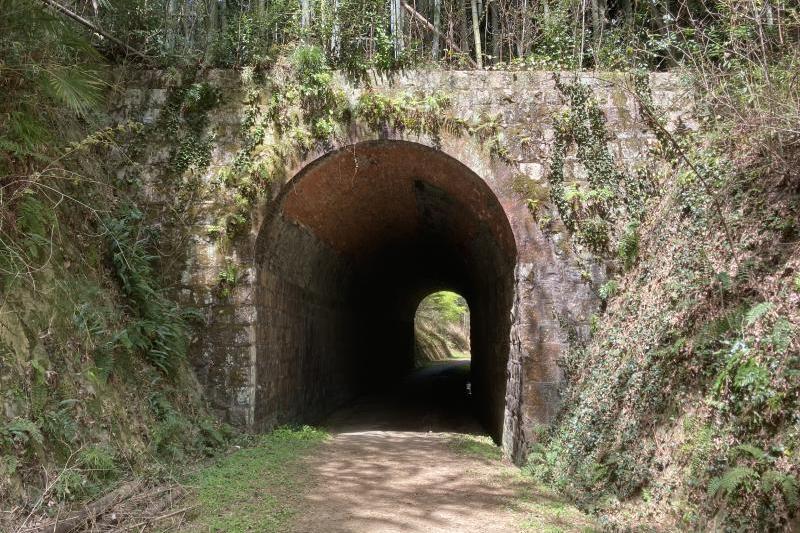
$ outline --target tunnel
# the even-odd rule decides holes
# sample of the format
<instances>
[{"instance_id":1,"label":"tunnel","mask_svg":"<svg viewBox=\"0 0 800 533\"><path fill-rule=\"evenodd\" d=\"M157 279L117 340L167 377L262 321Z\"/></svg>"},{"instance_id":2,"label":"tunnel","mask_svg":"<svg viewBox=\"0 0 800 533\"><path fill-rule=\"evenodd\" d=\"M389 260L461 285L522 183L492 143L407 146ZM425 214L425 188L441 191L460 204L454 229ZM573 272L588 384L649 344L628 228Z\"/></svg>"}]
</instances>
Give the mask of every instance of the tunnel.
<instances>
[{"instance_id":1,"label":"tunnel","mask_svg":"<svg viewBox=\"0 0 800 533\"><path fill-rule=\"evenodd\" d=\"M471 388L475 415L488 433L499 443L503 427L516 254L514 237L502 206L486 182L463 164L442 151L412 142L393 140L360 142L332 151L310 163L285 184L265 216L256 241L257 306L254 426L263 429L286 423L313 423L360 394L386 386L414 366L414 316L421 299L437 290L452 290L464 296L471 311Z\"/></svg>"}]
</instances>

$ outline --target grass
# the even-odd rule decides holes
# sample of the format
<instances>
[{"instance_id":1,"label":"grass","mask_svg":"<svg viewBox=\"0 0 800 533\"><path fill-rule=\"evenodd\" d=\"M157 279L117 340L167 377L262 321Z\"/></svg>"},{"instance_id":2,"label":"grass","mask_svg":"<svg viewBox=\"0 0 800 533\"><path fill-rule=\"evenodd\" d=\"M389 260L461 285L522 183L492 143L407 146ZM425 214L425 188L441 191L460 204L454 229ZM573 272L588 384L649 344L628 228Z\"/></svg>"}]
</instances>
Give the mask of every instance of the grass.
<instances>
[{"instance_id":1,"label":"grass","mask_svg":"<svg viewBox=\"0 0 800 533\"><path fill-rule=\"evenodd\" d=\"M515 499L515 506L523 518L519 524L520 530L526 532L549 533L576 532L597 532L602 530L592 517L584 513L565 497L556 491L535 482L527 475L515 468L509 475L508 483L516 486Z\"/></svg>"},{"instance_id":2,"label":"grass","mask_svg":"<svg viewBox=\"0 0 800 533\"><path fill-rule=\"evenodd\" d=\"M494 461L498 461L502 459L502 453L500 448L487 436L464 435L459 435L452 438L449 443L450 447L458 453L478 457L485 460Z\"/></svg>"},{"instance_id":3,"label":"grass","mask_svg":"<svg viewBox=\"0 0 800 533\"><path fill-rule=\"evenodd\" d=\"M307 426L298 429L280 428L260 438L255 446L238 450L196 473L189 482L195 489L196 510L185 531L223 531L229 533L251 532L256 531L265 533L286 531L290 519L296 512L296 499L309 478L304 468L302 459L315 451L328 436L325 432Z\"/></svg>"},{"instance_id":4,"label":"grass","mask_svg":"<svg viewBox=\"0 0 800 533\"><path fill-rule=\"evenodd\" d=\"M591 532L600 530L592 518L584 513L558 493L537 483L529 476L521 472L517 467L498 465L501 485L514 488L514 497L508 504L521 518L518 526L521 531L548 533L575 532ZM458 435L450 439L449 446L457 453L479 458L486 461L499 462L503 459L501 450L488 436Z\"/></svg>"}]
</instances>

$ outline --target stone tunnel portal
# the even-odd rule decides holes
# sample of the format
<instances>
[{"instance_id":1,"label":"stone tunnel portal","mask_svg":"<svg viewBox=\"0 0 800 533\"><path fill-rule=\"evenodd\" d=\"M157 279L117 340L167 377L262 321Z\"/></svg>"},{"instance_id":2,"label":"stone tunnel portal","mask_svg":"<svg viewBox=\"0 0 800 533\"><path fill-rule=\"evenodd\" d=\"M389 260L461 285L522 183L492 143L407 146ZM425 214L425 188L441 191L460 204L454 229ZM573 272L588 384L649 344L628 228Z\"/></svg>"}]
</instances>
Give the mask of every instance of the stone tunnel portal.
<instances>
[{"instance_id":1,"label":"stone tunnel portal","mask_svg":"<svg viewBox=\"0 0 800 533\"><path fill-rule=\"evenodd\" d=\"M502 435L516 255L515 241L506 214L488 184L463 164L439 150L411 142L383 140L363 142L333 151L309 164L285 186L263 224L256 243L257 293L255 428L266 428L278 423L313 422L370 387L379 387L414 365L414 315L421 298L439 289L455 290L466 298L471 308L472 392L478 419L498 443Z\"/></svg>"}]
</instances>

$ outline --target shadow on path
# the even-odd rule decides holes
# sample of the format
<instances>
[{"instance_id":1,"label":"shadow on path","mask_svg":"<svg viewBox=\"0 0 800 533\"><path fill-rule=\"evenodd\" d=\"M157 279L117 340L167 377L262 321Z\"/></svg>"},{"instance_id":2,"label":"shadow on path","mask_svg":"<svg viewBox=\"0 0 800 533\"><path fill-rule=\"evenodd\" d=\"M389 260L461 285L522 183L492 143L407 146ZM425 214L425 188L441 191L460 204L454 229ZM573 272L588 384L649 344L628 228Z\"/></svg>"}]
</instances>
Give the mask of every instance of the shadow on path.
<instances>
[{"instance_id":1,"label":"shadow on path","mask_svg":"<svg viewBox=\"0 0 800 533\"><path fill-rule=\"evenodd\" d=\"M330 416L323 425L334 433L364 430L425 431L442 432L454 432L472 434L485 434L473 414L472 398L468 393L467 385L470 378L470 360L434 362L424 368L415 370L387 390L362 396L349 405Z\"/></svg>"}]
</instances>

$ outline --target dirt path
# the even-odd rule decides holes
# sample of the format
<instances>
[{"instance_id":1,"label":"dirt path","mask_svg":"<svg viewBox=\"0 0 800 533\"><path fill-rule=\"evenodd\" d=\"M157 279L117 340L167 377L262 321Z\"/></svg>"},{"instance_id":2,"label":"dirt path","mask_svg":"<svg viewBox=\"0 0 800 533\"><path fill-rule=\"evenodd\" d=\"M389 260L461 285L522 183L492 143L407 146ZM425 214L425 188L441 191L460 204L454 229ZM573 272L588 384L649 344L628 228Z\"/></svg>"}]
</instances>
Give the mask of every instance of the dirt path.
<instances>
[{"instance_id":1,"label":"dirt path","mask_svg":"<svg viewBox=\"0 0 800 533\"><path fill-rule=\"evenodd\" d=\"M367 533L412 532L439 533L539 531L582 531L591 528L591 521L565 502L537 488L535 484L521 475L516 468L504 465L495 457L489 456L492 446L485 441L451 434L384 431L368 431L336 434L309 464L316 480L302 501L292 530L296 533Z\"/></svg>"},{"instance_id":2,"label":"dirt path","mask_svg":"<svg viewBox=\"0 0 800 533\"><path fill-rule=\"evenodd\" d=\"M392 394L368 398L333 416L327 424L334 436L306 463L313 480L299 502L292 529L296 533L411 533L549 531L583 531L591 528L592 522L571 505L541 489L516 468L501 462L499 449L486 437L478 436L479 428L467 412L452 409L453 391L461 390L467 375L460 364L419 372Z\"/></svg>"}]
</instances>

